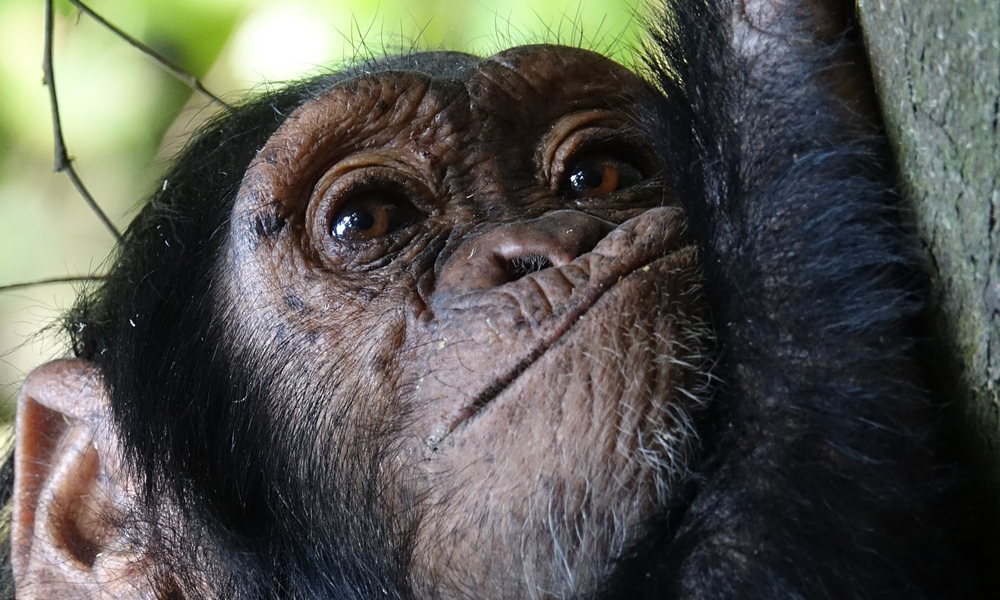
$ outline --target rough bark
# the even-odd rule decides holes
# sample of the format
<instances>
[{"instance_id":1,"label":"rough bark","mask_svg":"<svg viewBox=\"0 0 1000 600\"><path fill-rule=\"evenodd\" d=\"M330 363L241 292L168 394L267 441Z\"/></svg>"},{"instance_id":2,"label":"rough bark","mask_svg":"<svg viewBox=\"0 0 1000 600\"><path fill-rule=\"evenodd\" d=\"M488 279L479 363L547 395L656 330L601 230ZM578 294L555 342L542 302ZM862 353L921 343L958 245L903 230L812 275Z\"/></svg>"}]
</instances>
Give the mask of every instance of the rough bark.
<instances>
[{"instance_id":1,"label":"rough bark","mask_svg":"<svg viewBox=\"0 0 1000 600\"><path fill-rule=\"evenodd\" d=\"M899 165L901 190L912 208L917 226L930 257L934 291L933 319L946 347L943 353L952 363L947 370L957 378L957 397L975 434L974 444L995 490L1000 489L1000 129L1000 4L995 0L858 0L859 11L887 129Z\"/></svg>"}]
</instances>

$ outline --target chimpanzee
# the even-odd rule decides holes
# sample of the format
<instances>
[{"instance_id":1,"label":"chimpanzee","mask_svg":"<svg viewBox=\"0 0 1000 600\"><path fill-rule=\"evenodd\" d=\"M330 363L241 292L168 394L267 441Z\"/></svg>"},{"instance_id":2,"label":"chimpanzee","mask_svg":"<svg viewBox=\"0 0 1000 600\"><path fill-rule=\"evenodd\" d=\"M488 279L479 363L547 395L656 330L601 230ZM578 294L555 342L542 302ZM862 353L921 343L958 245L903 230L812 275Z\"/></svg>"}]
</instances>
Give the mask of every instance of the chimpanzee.
<instances>
[{"instance_id":1,"label":"chimpanzee","mask_svg":"<svg viewBox=\"0 0 1000 600\"><path fill-rule=\"evenodd\" d=\"M877 128L864 115L867 100L834 2L778 0L677 0L652 21L645 78L587 50L549 46L518 47L485 59L447 51L381 58L264 93L216 119L191 142L127 231L110 275L65 318L74 357L45 365L28 376L19 398L10 560L19 598L425 598L916 599L971 597L943 507L953 498L949 462L938 453L937 402L924 391L916 321L926 298L919 263L893 193Z\"/></svg>"}]
</instances>

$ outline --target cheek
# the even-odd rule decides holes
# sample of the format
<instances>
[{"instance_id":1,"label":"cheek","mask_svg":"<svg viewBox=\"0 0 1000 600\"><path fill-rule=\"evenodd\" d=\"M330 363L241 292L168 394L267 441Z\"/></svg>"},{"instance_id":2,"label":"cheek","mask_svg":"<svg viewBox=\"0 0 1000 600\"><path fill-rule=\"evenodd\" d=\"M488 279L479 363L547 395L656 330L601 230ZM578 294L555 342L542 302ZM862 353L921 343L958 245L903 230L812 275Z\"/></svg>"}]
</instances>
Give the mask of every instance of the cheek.
<instances>
[{"instance_id":1,"label":"cheek","mask_svg":"<svg viewBox=\"0 0 1000 600\"><path fill-rule=\"evenodd\" d=\"M324 293L286 292L265 308L243 307L247 318L239 320L234 329L243 349L239 358L255 375L255 385L266 390L257 409L269 423L275 439L290 440L292 469L302 464L319 473L316 477L308 475L308 480L330 478L330 474L350 470L350 463L373 465L383 453L375 449L391 447L393 442L388 433L397 431L405 417L406 402L401 401L403 384L398 362L405 329L393 310L377 310L372 306L365 308L354 302L342 302L332 311ZM331 290L330 297L344 296L337 290Z\"/></svg>"},{"instance_id":2,"label":"cheek","mask_svg":"<svg viewBox=\"0 0 1000 600\"><path fill-rule=\"evenodd\" d=\"M374 319L371 311L356 318L349 318L341 325L330 322L302 336L306 341L301 345L289 347L284 359L290 365L299 365L301 374L291 379L302 392L290 401L292 410L299 410L301 419L340 423L337 430L320 427L326 439L362 435L364 431L377 431L398 427L397 421L405 418L406 403L400 400L404 393L403 378L398 365L399 349L403 342L403 327L384 313L380 313L380 318Z\"/></svg>"}]
</instances>

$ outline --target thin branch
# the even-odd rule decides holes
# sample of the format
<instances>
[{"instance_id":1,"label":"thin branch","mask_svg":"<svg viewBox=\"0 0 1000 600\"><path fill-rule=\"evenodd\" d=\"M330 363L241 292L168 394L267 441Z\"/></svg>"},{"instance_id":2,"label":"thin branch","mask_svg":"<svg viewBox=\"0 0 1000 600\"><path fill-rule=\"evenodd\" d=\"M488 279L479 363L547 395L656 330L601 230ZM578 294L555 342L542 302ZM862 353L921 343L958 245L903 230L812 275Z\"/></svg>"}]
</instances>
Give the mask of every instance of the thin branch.
<instances>
[{"instance_id":1,"label":"thin branch","mask_svg":"<svg viewBox=\"0 0 1000 600\"><path fill-rule=\"evenodd\" d=\"M206 89L198 79L147 45L128 34L95 12L80 0L67 0L73 5L136 49L147 56L173 76L192 89L206 96L213 102L228 110L232 110L231 106Z\"/></svg>"},{"instance_id":2,"label":"thin branch","mask_svg":"<svg viewBox=\"0 0 1000 600\"><path fill-rule=\"evenodd\" d=\"M4 285L0 285L0 293L4 293L27 288L53 284L75 283L104 280L104 276L94 275L89 276L70 276L50 278Z\"/></svg>"},{"instance_id":3,"label":"thin branch","mask_svg":"<svg viewBox=\"0 0 1000 600\"><path fill-rule=\"evenodd\" d=\"M85 186L73 167L66 148L62 131L56 89L53 66L53 0L46 0L45 42L43 64L45 82L48 87L53 124L53 130L55 161L54 167L56 172L65 172L87 204L108 230L116 237L117 241L121 243L123 239L121 234L97 203Z\"/></svg>"}]
</instances>

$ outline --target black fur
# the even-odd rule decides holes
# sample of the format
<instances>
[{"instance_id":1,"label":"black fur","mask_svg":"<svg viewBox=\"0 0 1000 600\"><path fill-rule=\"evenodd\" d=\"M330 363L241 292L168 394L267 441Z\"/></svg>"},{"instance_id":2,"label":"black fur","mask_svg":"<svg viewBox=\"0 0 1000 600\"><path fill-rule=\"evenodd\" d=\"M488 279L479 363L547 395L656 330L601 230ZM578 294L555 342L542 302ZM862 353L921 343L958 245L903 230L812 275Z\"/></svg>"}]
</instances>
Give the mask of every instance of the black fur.
<instances>
[{"instance_id":1,"label":"black fur","mask_svg":"<svg viewBox=\"0 0 1000 600\"><path fill-rule=\"evenodd\" d=\"M198 561L198 544L217 556L219 571L207 574L221 597L375 598L382 589L394 590L388 597L406 597L405 564L396 559L379 514L363 514L373 490L348 490L342 503L356 508L351 518L338 523L312 523L289 505L296 487L287 463L277 464L271 443L290 444L288 438L268 428L258 402L269 376L247 371L247 357L231 353L222 315L212 292L225 261L226 230L233 200L250 160L291 110L347 75L322 77L260 98L209 126L185 151L167 178L168 184L127 229L117 264L100 290L77 307L67 322L74 333L74 353L99 364L115 405L115 418L137 472L144 474L151 521L160 507L157 499L166 494L179 500L194 531L205 531L200 540L186 539L182 547L165 532L163 552L188 554L177 573L180 578ZM428 54L429 67L441 60Z\"/></svg>"},{"instance_id":2,"label":"black fur","mask_svg":"<svg viewBox=\"0 0 1000 600\"><path fill-rule=\"evenodd\" d=\"M844 133L849 114L817 78L828 48L795 40L792 53L740 55L732 50L731 10L725 1L678 2L676 27L656 31L649 65L665 100L647 120L672 166L670 185L685 204L702 256L719 348L717 396L699 426L707 453L694 481L626 557L601 598L758 599L963 598L961 573L938 513L950 483L936 454L935 411L918 374L914 327L925 298L923 279L884 164L880 140L849 139ZM133 468L143 474L151 513L162 494L179 500L200 538L179 549L171 532L161 532L163 545L190 552L178 568L199 564L198 544L217 557L222 597L329 598L408 598L409 534L373 510L378 489L333 489L327 501L345 507L340 520L317 522L306 506L312 497L295 495L292 468L269 449L277 434L251 400L264 393L266 374L247 372L245 356L231 352L213 291L225 260L223 246L233 198L250 160L291 110L352 72L318 78L265 95L210 125L183 153L163 188L129 227L113 270L101 288L82 300L66 321L76 355L94 361L104 374ZM368 64L365 69L415 69L447 75L474 59L459 54L423 54ZM272 235L282 222L261 223L260 236ZM375 469L370 461L359 462L360 474Z\"/></svg>"},{"instance_id":3,"label":"black fur","mask_svg":"<svg viewBox=\"0 0 1000 600\"><path fill-rule=\"evenodd\" d=\"M914 350L926 284L915 254L915 239L905 230L880 139L849 139L851 116L819 78L830 48L787 38L744 56L733 51L725 2L679 3L677 28L659 32L651 61L667 100L660 115L663 146L671 164L693 166L672 171L701 247L720 351L719 372L722 380L705 433L712 451L701 469L703 480L690 501L636 552L634 561L610 588L620 597L723 598L952 598L970 593L939 517L950 481L938 456L937 409L925 393ZM676 77L659 69L661 54L676 71ZM781 53L785 42L795 51Z\"/></svg>"}]
</instances>

